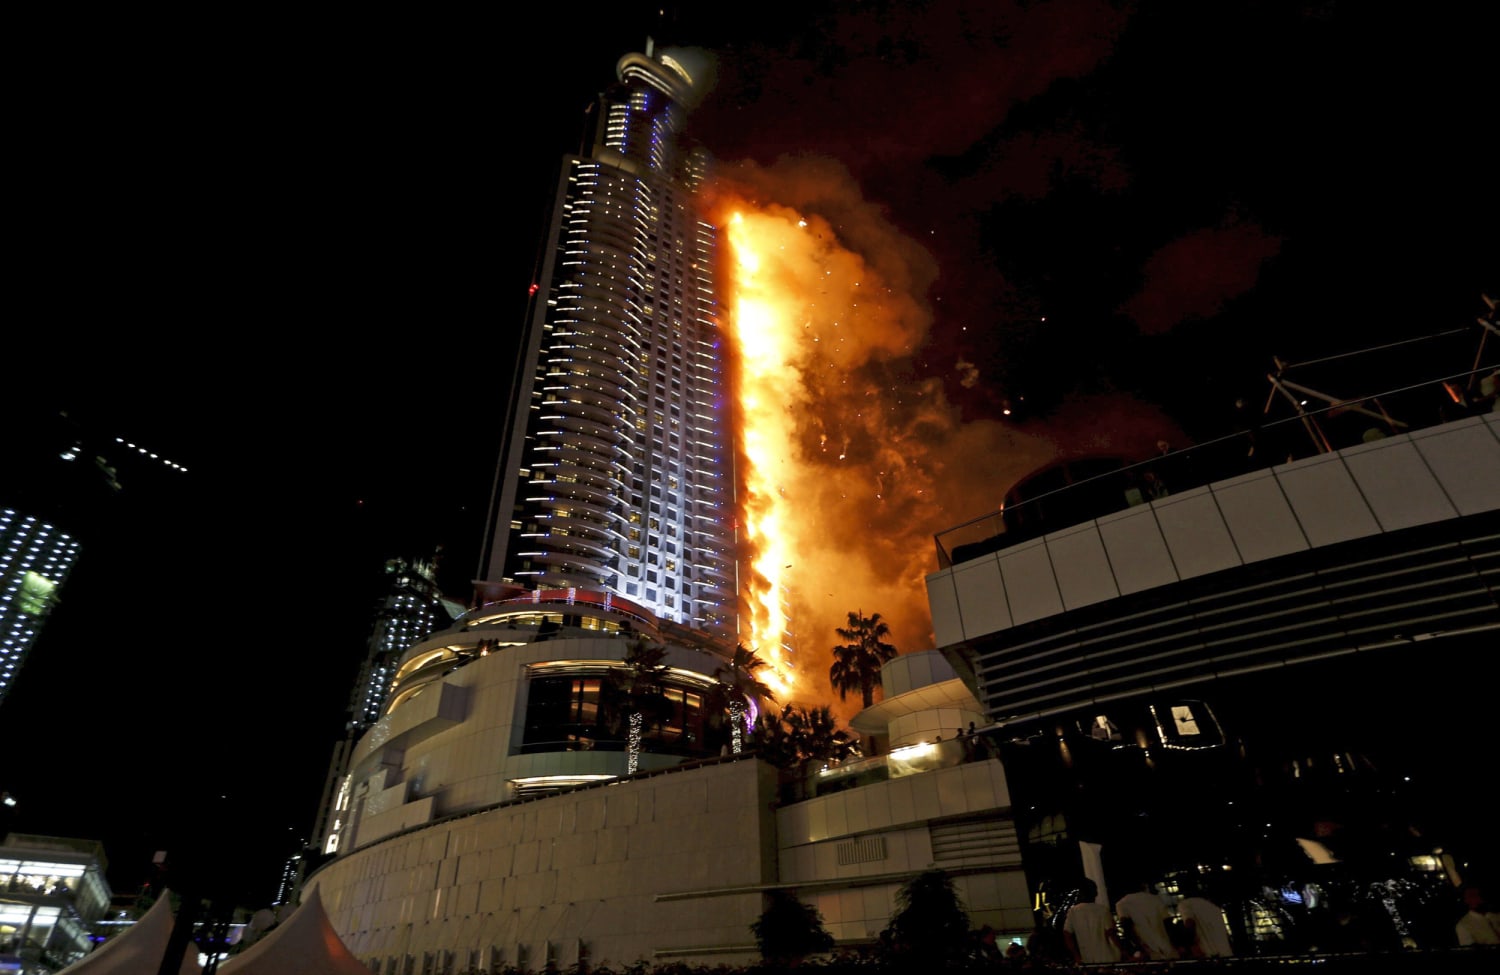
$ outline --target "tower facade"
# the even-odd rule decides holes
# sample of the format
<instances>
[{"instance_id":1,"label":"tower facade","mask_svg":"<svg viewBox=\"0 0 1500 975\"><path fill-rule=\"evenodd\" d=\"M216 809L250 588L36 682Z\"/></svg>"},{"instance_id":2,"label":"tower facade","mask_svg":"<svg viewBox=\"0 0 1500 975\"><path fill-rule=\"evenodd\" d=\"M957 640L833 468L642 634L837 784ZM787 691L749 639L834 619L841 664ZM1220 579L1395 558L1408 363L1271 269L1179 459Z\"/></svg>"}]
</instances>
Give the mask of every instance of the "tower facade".
<instances>
[{"instance_id":1,"label":"tower facade","mask_svg":"<svg viewBox=\"0 0 1500 975\"><path fill-rule=\"evenodd\" d=\"M731 432L716 286L717 230L701 214L695 192L706 171L705 156L680 140L686 114L701 94L702 69L691 52L668 48L655 53L648 42L646 54L628 54L617 63L617 83L599 98L591 146L563 163L513 391L506 436L492 502L491 529L481 569L484 583L534 590L590 590L619 595L665 619L721 641L733 641L735 591L732 519Z\"/></svg>"}]
</instances>

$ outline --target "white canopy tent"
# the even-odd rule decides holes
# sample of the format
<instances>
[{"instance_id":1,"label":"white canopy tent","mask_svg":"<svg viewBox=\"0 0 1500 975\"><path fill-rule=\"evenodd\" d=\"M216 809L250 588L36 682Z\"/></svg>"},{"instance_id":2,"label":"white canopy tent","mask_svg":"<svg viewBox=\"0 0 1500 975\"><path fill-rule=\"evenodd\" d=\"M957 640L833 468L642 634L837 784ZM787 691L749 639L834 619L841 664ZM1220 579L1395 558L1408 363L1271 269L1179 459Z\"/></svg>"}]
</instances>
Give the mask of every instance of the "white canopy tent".
<instances>
[{"instance_id":1,"label":"white canopy tent","mask_svg":"<svg viewBox=\"0 0 1500 975\"><path fill-rule=\"evenodd\" d=\"M370 969L359 962L343 943L333 928L322 905L317 889L313 888L290 917L244 951L221 965L219 970L222 975L370 975Z\"/></svg>"},{"instance_id":2,"label":"white canopy tent","mask_svg":"<svg viewBox=\"0 0 1500 975\"><path fill-rule=\"evenodd\" d=\"M271 929L264 937L238 955L222 963L218 970L225 975L369 975L369 970L350 953L332 927L314 888L284 922ZM174 925L169 892L165 892L139 921L83 959L67 967L58 975L155 975L162 963ZM195 947L188 948L178 975L202 975Z\"/></svg>"},{"instance_id":3,"label":"white canopy tent","mask_svg":"<svg viewBox=\"0 0 1500 975\"><path fill-rule=\"evenodd\" d=\"M164 890L156 902L138 921L85 957L62 970L61 975L155 975L165 955L174 925L174 916L170 902L170 891ZM180 975L201 975L196 949L190 949L185 954L179 971Z\"/></svg>"}]
</instances>

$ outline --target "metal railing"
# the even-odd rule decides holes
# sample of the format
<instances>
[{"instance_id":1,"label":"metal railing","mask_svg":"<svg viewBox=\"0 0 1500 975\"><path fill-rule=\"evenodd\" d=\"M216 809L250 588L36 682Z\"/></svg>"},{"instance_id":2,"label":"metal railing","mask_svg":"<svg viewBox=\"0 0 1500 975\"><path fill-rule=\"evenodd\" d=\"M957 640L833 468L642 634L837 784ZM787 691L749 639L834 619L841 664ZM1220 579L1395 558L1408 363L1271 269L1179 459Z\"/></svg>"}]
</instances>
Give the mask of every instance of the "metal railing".
<instances>
[{"instance_id":1,"label":"metal railing","mask_svg":"<svg viewBox=\"0 0 1500 975\"><path fill-rule=\"evenodd\" d=\"M1412 385L1333 402L1318 409L1306 409L1307 400L1298 400L1296 414L1104 473L1023 500L934 534L939 568L946 568L1040 536L1192 488L1334 450L1498 410L1500 403L1493 392L1469 399L1463 392L1477 377L1490 375L1496 367L1489 365Z\"/></svg>"}]
</instances>

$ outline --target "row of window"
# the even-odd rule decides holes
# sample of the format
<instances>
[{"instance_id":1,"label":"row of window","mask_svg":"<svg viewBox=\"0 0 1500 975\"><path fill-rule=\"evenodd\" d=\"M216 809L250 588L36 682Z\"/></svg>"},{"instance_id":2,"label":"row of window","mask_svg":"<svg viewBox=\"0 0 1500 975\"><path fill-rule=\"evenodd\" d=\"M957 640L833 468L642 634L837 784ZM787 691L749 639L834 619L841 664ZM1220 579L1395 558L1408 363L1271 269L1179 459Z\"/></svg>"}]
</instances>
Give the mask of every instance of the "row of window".
<instances>
[{"instance_id":1,"label":"row of window","mask_svg":"<svg viewBox=\"0 0 1500 975\"><path fill-rule=\"evenodd\" d=\"M560 750L616 749L626 740L631 702L605 675L535 677L530 680L523 746L554 746ZM704 742L704 699L700 689L669 684L661 688L660 696L646 706L635 704L648 712L644 735L648 750L657 746L674 753L707 754L709 750Z\"/></svg>"}]
</instances>

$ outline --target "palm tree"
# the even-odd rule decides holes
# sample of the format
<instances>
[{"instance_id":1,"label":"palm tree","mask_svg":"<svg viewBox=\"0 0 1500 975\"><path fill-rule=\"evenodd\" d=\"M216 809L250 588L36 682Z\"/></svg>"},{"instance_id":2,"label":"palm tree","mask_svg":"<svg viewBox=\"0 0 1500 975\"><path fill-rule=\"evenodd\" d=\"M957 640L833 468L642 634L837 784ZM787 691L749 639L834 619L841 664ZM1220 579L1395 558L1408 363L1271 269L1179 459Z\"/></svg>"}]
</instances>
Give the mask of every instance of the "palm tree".
<instances>
[{"instance_id":1,"label":"palm tree","mask_svg":"<svg viewBox=\"0 0 1500 975\"><path fill-rule=\"evenodd\" d=\"M829 706L803 708L790 704L777 715L761 713L754 730L754 737L757 753L767 762L785 770L790 770L808 760L826 761L842 761L856 752L857 744L847 731L839 729Z\"/></svg>"},{"instance_id":2,"label":"palm tree","mask_svg":"<svg viewBox=\"0 0 1500 975\"><path fill-rule=\"evenodd\" d=\"M836 628L837 635L850 643L832 648L835 659L829 671L830 682L843 701L850 692L861 692L864 708L870 708L873 702L873 691L878 682L881 669L884 663L894 657L898 651L893 645L883 642L891 631L878 612L864 618L861 611L848 612L848 628Z\"/></svg>"},{"instance_id":3,"label":"palm tree","mask_svg":"<svg viewBox=\"0 0 1500 975\"><path fill-rule=\"evenodd\" d=\"M629 716L627 746L629 774L634 774L638 769L641 741L646 728L646 720L649 715L653 724L661 724L668 704L664 691L663 678L667 669L665 662L666 648L638 638L630 644L624 657L622 669L611 671L610 683Z\"/></svg>"},{"instance_id":4,"label":"palm tree","mask_svg":"<svg viewBox=\"0 0 1500 975\"><path fill-rule=\"evenodd\" d=\"M783 720L788 724L799 758L806 759L841 762L856 751L856 743L846 731L839 729L830 707L824 706L798 710L789 706L783 713Z\"/></svg>"},{"instance_id":5,"label":"palm tree","mask_svg":"<svg viewBox=\"0 0 1500 975\"><path fill-rule=\"evenodd\" d=\"M750 741L754 746L754 752L762 760L783 769L789 769L799 761L795 743L792 738L792 731L781 718L781 714L772 714L768 711L761 711L750 733Z\"/></svg>"},{"instance_id":6,"label":"palm tree","mask_svg":"<svg viewBox=\"0 0 1500 975\"><path fill-rule=\"evenodd\" d=\"M897 959L910 963L919 960L928 966L957 962L968 943L969 921L965 906L959 897L952 878L943 870L927 870L903 884L896 894L897 911L882 934L882 940L890 946Z\"/></svg>"},{"instance_id":7,"label":"palm tree","mask_svg":"<svg viewBox=\"0 0 1500 975\"><path fill-rule=\"evenodd\" d=\"M824 926L823 918L814 906L802 903L793 893L783 890L771 890L767 898L767 907L750 927L763 958L768 962L794 968L806 955L826 952L833 948L834 940Z\"/></svg>"},{"instance_id":8,"label":"palm tree","mask_svg":"<svg viewBox=\"0 0 1500 975\"><path fill-rule=\"evenodd\" d=\"M768 665L756 652L737 644L732 657L715 670L714 676L722 688L727 699L731 720L731 743L733 754L741 754L746 723L743 716L747 702L769 701L774 702L774 697L769 687L758 678L758 673Z\"/></svg>"}]
</instances>

